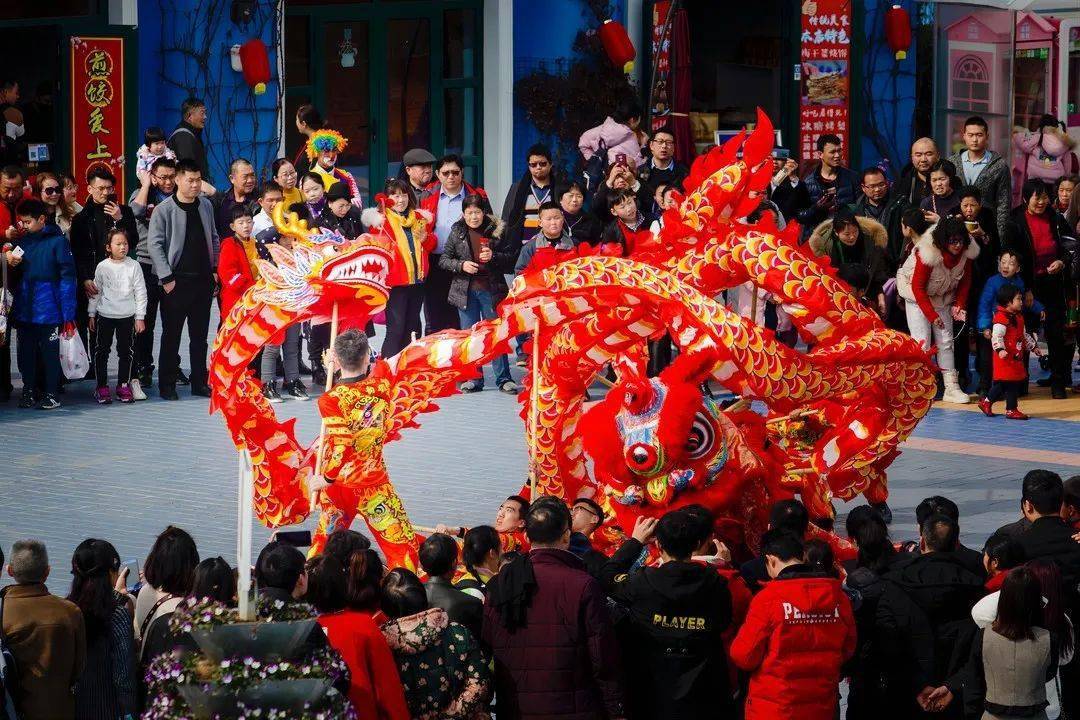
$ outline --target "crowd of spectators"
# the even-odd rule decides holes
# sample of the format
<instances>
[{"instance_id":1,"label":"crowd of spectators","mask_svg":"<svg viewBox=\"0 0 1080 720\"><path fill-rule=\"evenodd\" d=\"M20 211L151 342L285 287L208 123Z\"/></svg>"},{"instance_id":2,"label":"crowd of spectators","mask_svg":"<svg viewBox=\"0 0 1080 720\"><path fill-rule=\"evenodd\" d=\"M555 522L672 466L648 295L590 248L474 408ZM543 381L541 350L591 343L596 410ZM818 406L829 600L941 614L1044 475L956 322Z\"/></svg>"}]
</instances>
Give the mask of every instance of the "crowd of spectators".
<instances>
[{"instance_id":1,"label":"crowd of spectators","mask_svg":"<svg viewBox=\"0 0 1080 720\"><path fill-rule=\"evenodd\" d=\"M704 507L692 504L653 518L642 517L610 558L592 549L591 536L609 517L590 499L508 498L494 526L439 528L422 541L419 569L387 568L366 536L346 528L334 531L321 553L305 559L302 533L284 533L262 549L253 569L258 596L317 619L304 647L336 650L350 671L336 686L365 718L716 718L831 720L839 716L843 683L848 720L887 718L1075 717L1080 699L1073 621L1080 610L1080 479L1034 469L1023 478L1019 518L994 532L979 551L960 544L959 507L945 496L928 497L916 507L918 542L894 543L883 517L870 505L852 507L842 524L849 543L820 533L798 500L779 501L770 512L769 528L749 546L727 547L715 533L715 519ZM220 557L202 559L192 535L171 525L156 538L137 577L130 577L114 545L94 537L79 544L71 559L71 587L65 599L51 595L46 586L51 570L45 545L33 539L14 543L5 569L14 583L2 590L2 642L15 662L4 687L20 720L134 718L146 704L143 675L161 653L188 654L196 645L169 620L189 598L237 606L236 572Z\"/></svg>"}]
</instances>

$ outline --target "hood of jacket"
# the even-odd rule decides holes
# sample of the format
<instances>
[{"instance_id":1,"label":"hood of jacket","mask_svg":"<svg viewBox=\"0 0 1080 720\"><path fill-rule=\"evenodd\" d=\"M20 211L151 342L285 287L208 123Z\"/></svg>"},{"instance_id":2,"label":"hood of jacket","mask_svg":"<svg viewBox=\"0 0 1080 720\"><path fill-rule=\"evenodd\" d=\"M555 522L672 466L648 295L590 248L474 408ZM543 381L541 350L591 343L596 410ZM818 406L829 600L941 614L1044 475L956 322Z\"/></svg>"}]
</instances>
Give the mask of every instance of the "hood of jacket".
<instances>
[{"instance_id":1,"label":"hood of jacket","mask_svg":"<svg viewBox=\"0 0 1080 720\"><path fill-rule=\"evenodd\" d=\"M486 214L484 223L479 230L480 234L491 239L500 239L506 227L506 223L500 218L492 214ZM469 228L463 217L450 228L452 232L468 233Z\"/></svg>"},{"instance_id":2,"label":"hood of jacket","mask_svg":"<svg viewBox=\"0 0 1080 720\"><path fill-rule=\"evenodd\" d=\"M634 132L629 126L616 121L609 115L600 126L600 136L609 149L628 140L633 137L635 137Z\"/></svg>"},{"instance_id":3,"label":"hood of jacket","mask_svg":"<svg viewBox=\"0 0 1080 720\"><path fill-rule=\"evenodd\" d=\"M870 240L880 248L885 249L888 244L888 233L884 225L871 218L862 216L856 216L856 221L859 226L862 237ZM816 226L811 235L809 241L813 247L825 247L832 237L832 220L828 219Z\"/></svg>"},{"instance_id":4,"label":"hood of jacket","mask_svg":"<svg viewBox=\"0 0 1080 720\"><path fill-rule=\"evenodd\" d=\"M37 232L25 234L18 239L18 243L25 247L33 243L39 243L44 242L56 237L59 237L66 242L66 238L57 225L47 222L43 228Z\"/></svg>"},{"instance_id":5,"label":"hood of jacket","mask_svg":"<svg viewBox=\"0 0 1080 720\"><path fill-rule=\"evenodd\" d=\"M934 242L933 235L936 224L929 228L914 245L914 250L921 262L929 267L935 267L943 263L943 256L941 251ZM964 258L973 260L979 256L981 250L978 242L972 241L968 245L963 254Z\"/></svg>"},{"instance_id":6,"label":"hood of jacket","mask_svg":"<svg viewBox=\"0 0 1080 720\"><path fill-rule=\"evenodd\" d=\"M419 613L390 621L382 626L383 635L392 651L410 655L422 653L428 650L438 642L449 625L449 619L446 611L441 608L431 608Z\"/></svg>"},{"instance_id":7,"label":"hood of jacket","mask_svg":"<svg viewBox=\"0 0 1080 720\"><path fill-rule=\"evenodd\" d=\"M653 593L670 601L676 601L686 598L711 596L702 594L717 585L726 582L713 567L699 563L687 561L672 561L646 571L643 578Z\"/></svg>"}]
</instances>

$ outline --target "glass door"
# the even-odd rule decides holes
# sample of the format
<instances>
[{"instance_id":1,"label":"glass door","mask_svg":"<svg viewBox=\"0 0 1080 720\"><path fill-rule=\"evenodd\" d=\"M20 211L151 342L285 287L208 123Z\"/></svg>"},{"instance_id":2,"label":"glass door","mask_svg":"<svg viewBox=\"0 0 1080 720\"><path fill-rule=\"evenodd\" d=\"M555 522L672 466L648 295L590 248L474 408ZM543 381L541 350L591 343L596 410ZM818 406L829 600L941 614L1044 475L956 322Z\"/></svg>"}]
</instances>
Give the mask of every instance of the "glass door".
<instances>
[{"instance_id":1,"label":"glass door","mask_svg":"<svg viewBox=\"0 0 1080 720\"><path fill-rule=\"evenodd\" d=\"M381 190L386 178L399 175L403 154L411 148L426 148L436 155L453 152L463 156L467 182L480 183L481 109L481 0L410 1L378 0L352 4L321 0L286 0L285 45L285 81L286 149L294 153L301 140L293 124L297 107L308 102L314 103L330 127L349 137L349 146L338 163L354 175L368 206Z\"/></svg>"}]
</instances>

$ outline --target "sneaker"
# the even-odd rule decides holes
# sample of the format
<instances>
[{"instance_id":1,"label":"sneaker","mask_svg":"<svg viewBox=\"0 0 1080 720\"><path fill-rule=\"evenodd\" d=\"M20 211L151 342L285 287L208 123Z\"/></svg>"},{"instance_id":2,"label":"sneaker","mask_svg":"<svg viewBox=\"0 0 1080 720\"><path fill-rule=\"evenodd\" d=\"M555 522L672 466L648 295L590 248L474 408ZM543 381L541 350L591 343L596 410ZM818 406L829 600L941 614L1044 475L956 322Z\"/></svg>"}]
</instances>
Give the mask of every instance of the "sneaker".
<instances>
[{"instance_id":1,"label":"sneaker","mask_svg":"<svg viewBox=\"0 0 1080 720\"><path fill-rule=\"evenodd\" d=\"M507 394L512 394L516 395L520 392L520 388L517 384L512 381L505 381L499 385L500 391Z\"/></svg>"},{"instance_id":2,"label":"sneaker","mask_svg":"<svg viewBox=\"0 0 1080 720\"><path fill-rule=\"evenodd\" d=\"M287 385L287 395L293 399L301 401L307 401L309 398L305 387L299 379L298 379Z\"/></svg>"},{"instance_id":3,"label":"sneaker","mask_svg":"<svg viewBox=\"0 0 1080 720\"><path fill-rule=\"evenodd\" d=\"M1006 411L1005 418L1013 420L1028 420L1029 416L1018 409L1015 409Z\"/></svg>"},{"instance_id":4,"label":"sneaker","mask_svg":"<svg viewBox=\"0 0 1080 720\"><path fill-rule=\"evenodd\" d=\"M192 384L190 392L192 396L206 397L207 398L211 397L211 391L208 385L204 384L196 385Z\"/></svg>"},{"instance_id":5,"label":"sneaker","mask_svg":"<svg viewBox=\"0 0 1080 720\"><path fill-rule=\"evenodd\" d=\"M54 395L46 393L42 398L38 406L41 410L51 410L61 407L61 403Z\"/></svg>"},{"instance_id":6,"label":"sneaker","mask_svg":"<svg viewBox=\"0 0 1080 720\"><path fill-rule=\"evenodd\" d=\"M191 384L191 380L182 370L178 369L177 372L177 384L181 386L187 386Z\"/></svg>"},{"instance_id":7,"label":"sneaker","mask_svg":"<svg viewBox=\"0 0 1080 720\"><path fill-rule=\"evenodd\" d=\"M279 393L275 382L268 383L263 383L262 388L262 395L269 403L279 403L283 402L283 399Z\"/></svg>"},{"instance_id":8,"label":"sneaker","mask_svg":"<svg viewBox=\"0 0 1080 720\"><path fill-rule=\"evenodd\" d=\"M177 401L179 398L175 386L161 386L159 389L159 395L163 400L172 401Z\"/></svg>"},{"instance_id":9,"label":"sneaker","mask_svg":"<svg viewBox=\"0 0 1080 720\"><path fill-rule=\"evenodd\" d=\"M130 403L134 402L133 390L127 384L122 384L117 386L115 391L118 401L122 403ZM138 382L134 380L131 382Z\"/></svg>"},{"instance_id":10,"label":"sneaker","mask_svg":"<svg viewBox=\"0 0 1080 720\"><path fill-rule=\"evenodd\" d=\"M473 393L483 391L483 385L474 380L470 380L463 383L460 387L460 391L463 393Z\"/></svg>"},{"instance_id":11,"label":"sneaker","mask_svg":"<svg viewBox=\"0 0 1080 720\"><path fill-rule=\"evenodd\" d=\"M95 397L98 404L111 404L112 400L111 392L108 387L96 388Z\"/></svg>"},{"instance_id":12,"label":"sneaker","mask_svg":"<svg viewBox=\"0 0 1080 720\"><path fill-rule=\"evenodd\" d=\"M35 392L29 389L24 389L17 407L24 409L28 409L34 407L37 400Z\"/></svg>"},{"instance_id":13,"label":"sneaker","mask_svg":"<svg viewBox=\"0 0 1080 720\"><path fill-rule=\"evenodd\" d=\"M327 378L326 372L321 368L316 368L312 373L312 378L313 386L319 388L323 388L326 386Z\"/></svg>"},{"instance_id":14,"label":"sneaker","mask_svg":"<svg viewBox=\"0 0 1080 720\"><path fill-rule=\"evenodd\" d=\"M989 399L985 397L979 401L978 404L979 409L988 417L995 417L995 414L992 410L992 404Z\"/></svg>"},{"instance_id":15,"label":"sneaker","mask_svg":"<svg viewBox=\"0 0 1080 720\"><path fill-rule=\"evenodd\" d=\"M148 367L139 371L138 376L138 380L141 386L152 387L153 383L153 367ZM137 400L141 398L136 397Z\"/></svg>"},{"instance_id":16,"label":"sneaker","mask_svg":"<svg viewBox=\"0 0 1080 720\"><path fill-rule=\"evenodd\" d=\"M128 385L133 400L138 401L147 400L147 397L142 388L142 383L139 378L133 378Z\"/></svg>"}]
</instances>

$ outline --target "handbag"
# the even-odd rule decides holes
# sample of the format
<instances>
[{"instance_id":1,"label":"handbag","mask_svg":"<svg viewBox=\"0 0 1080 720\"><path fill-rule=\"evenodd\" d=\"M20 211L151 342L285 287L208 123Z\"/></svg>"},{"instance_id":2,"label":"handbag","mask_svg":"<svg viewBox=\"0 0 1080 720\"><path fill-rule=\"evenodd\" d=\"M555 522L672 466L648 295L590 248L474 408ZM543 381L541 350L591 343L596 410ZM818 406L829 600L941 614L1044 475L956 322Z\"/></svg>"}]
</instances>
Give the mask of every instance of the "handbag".
<instances>
[{"instance_id":1,"label":"handbag","mask_svg":"<svg viewBox=\"0 0 1080 720\"><path fill-rule=\"evenodd\" d=\"M77 332L73 332L70 337L66 337L61 333L59 343L60 364L65 377L70 380L76 380L85 377L90 367L89 357L81 338Z\"/></svg>"}]
</instances>

